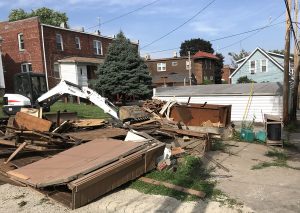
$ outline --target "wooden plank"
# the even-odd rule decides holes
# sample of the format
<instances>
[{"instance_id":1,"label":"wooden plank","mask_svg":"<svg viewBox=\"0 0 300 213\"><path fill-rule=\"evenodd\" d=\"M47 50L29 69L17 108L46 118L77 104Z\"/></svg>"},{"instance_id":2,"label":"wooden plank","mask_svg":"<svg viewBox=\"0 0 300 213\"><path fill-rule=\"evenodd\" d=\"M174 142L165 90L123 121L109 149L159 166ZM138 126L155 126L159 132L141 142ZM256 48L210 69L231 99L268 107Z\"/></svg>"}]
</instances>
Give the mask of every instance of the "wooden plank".
<instances>
[{"instance_id":1,"label":"wooden plank","mask_svg":"<svg viewBox=\"0 0 300 213\"><path fill-rule=\"evenodd\" d=\"M23 142L10 156L4 163L6 164L12 160L27 144L27 142Z\"/></svg>"},{"instance_id":2,"label":"wooden plank","mask_svg":"<svg viewBox=\"0 0 300 213\"><path fill-rule=\"evenodd\" d=\"M78 120L73 123L75 125L73 126L80 127L88 127L101 126L105 125L105 119L81 119L83 120Z\"/></svg>"},{"instance_id":3,"label":"wooden plank","mask_svg":"<svg viewBox=\"0 0 300 213\"><path fill-rule=\"evenodd\" d=\"M39 118L32 116L22 112L17 112L15 119L15 122L17 126L21 129L30 130L34 130L43 132L45 131L49 131L52 124L52 122Z\"/></svg>"},{"instance_id":4,"label":"wooden plank","mask_svg":"<svg viewBox=\"0 0 300 213\"><path fill-rule=\"evenodd\" d=\"M201 198L204 198L206 194L204 192L191 189L190 189L183 187L168 183L167 182L159 181L144 177L142 177L138 179L142 181L144 181L142 182L153 184L153 185L164 186L168 188L173 189L177 191L179 191L193 195L197 196Z\"/></svg>"},{"instance_id":5,"label":"wooden plank","mask_svg":"<svg viewBox=\"0 0 300 213\"><path fill-rule=\"evenodd\" d=\"M186 135L196 137L206 137L207 134L203 133L195 132L197 131L187 130L178 129L168 128L161 128L160 131L164 131L176 133L180 135Z\"/></svg>"},{"instance_id":6,"label":"wooden plank","mask_svg":"<svg viewBox=\"0 0 300 213\"><path fill-rule=\"evenodd\" d=\"M20 174L29 177L27 180L19 180L24 183L38 188L66 183L75 179L82 175L86 174L116 161L120 158L130 154L134 151L136 152L140 149L144 148L145 143L139 142L126 142L107 138L105 139L97 139L72 148L53 156L50 158L46 158L8 173L13 178L19 178L14 174Z\"/></svg>"}]
</instances>

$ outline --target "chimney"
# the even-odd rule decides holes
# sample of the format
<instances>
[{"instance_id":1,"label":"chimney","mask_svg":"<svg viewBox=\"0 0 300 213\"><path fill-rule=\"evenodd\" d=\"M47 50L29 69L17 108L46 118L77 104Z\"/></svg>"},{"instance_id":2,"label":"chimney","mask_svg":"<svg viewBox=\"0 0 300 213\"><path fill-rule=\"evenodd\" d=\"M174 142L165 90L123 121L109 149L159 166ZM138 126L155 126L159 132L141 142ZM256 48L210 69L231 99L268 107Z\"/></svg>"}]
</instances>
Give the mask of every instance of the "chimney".
<instances>
[{"instance_id":1,"label":"chimney","mask_svg":"<svg viewBox=\"0 0 300 213\"><path fill-rule=\"evenodd\" d=\"M101 34L100 30L97 30L95 33L95 34L100 36Z\"/></svg>"},{"instance_id":2,"label":"chimney","mask_svg":"<svg viewBox=\"0 0 300 213\"><path fill-rule=\"evenodd\" d=\"M150 60L151 59L150 54L146 54L145 58L146 60Z\"/></svg>"},{"instance_id":3,"label":"chimney","mask_svg":"<svg viewBox=\"0 0 300 213\"><path fill-rule=\"evenodd\" d=\"M61 28L67 28L67 23L66 22L62 22L60 25Z\"/></svg>"},{"instance_id":4,"label":"chimney","mask_svg":"<svg viewBox=\"0 0 300 213\"><path fill-rule=\"evenodd\" d=\"M176 58L178 57L177 54L176 50L174 53L173 51L173 57Z\"/></svg>"}]
</instances>

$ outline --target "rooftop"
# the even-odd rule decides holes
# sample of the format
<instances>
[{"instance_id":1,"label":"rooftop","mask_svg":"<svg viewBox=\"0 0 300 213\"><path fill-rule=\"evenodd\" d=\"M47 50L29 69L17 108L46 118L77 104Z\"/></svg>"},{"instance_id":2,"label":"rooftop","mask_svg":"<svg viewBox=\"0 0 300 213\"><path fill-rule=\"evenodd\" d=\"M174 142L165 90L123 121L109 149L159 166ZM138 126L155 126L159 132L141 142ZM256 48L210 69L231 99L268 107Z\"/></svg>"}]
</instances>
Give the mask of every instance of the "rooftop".
<instances>
[{"instance_id":1,"label":"rooftop","mask_svg":"<svg viewBox=\"0 0 300 213\"><path fill-rule=\"evenodd\" d=\"M211 53L200 51L198 51L193 57L194 59L199 58L207 58L219 60L219 58L215 55Z\"/></svg>"},{"instance_id":2,"label":"rooftop","mask_svg":"<svg viewBox=\"0 0 300 213\"><path fill-rule=\"evenodd\" d=\"M156 89L154 96L158 97L163 96L167 97L170 96L181 96L185 97L196 96L220 96L224 95L229 96L249 96L252 83L248 84L218 84L204 85L184 86L157 88ZM268 95L282 95L283 88L282 83L278 82L276 83L254 83L253 96Z\"/></svg>"}]
</instances>

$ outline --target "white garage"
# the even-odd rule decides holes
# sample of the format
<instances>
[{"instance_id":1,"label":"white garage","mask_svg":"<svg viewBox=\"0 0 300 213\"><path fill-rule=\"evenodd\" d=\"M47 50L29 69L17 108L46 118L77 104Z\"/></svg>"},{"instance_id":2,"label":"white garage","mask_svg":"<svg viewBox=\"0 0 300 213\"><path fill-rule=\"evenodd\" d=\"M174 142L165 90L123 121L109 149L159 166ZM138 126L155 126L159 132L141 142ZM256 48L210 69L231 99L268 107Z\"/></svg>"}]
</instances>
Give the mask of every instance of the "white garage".
<instances>
[{"instance_id":1,"label":"white garage","mask_svg":"<svg viewBox=\"0 0 300 213\"><path fill-rule=\"evenodd\" d=\"M158 99L167 101L173 99L181 103L188 103L186 102L201 104L207 102L207 104L232 105L231 116L231 121L242 121L248 103L249 106L247 120L252 120L255 116L255 122L262 122L263 118L262 113L282 116L282 109L283 107L282 98L283 84L278 82L279 83L256 83L251 86L253 84L221 84L201 85L189 86L167 87L153 88L153 99ZM251 91L253 95L249 99Z\"/></svg>"}]
</instances>

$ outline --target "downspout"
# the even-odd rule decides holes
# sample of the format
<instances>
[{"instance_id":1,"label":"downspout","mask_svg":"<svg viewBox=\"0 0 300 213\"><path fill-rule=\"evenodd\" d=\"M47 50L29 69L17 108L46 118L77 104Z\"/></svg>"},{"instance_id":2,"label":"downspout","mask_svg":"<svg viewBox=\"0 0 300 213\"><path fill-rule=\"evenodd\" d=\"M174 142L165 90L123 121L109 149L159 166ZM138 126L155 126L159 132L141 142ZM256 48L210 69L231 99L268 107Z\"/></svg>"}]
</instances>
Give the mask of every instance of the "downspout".
<instances>
[{"instance_id":1,"label":"downspout","mask_svg":"<svg viewBox=\"0 0 300 213\"><path fill-rule=\"evenodd\" d=\"M47 90L49 90L48 75L47 65L46 60L45 47L44 40L44 36L43 25L41 25L42 41L43 52L44 62L45 72L46 80Z\"/></svg>"}]
</instances>

